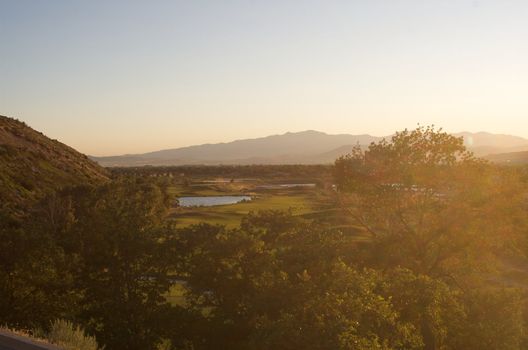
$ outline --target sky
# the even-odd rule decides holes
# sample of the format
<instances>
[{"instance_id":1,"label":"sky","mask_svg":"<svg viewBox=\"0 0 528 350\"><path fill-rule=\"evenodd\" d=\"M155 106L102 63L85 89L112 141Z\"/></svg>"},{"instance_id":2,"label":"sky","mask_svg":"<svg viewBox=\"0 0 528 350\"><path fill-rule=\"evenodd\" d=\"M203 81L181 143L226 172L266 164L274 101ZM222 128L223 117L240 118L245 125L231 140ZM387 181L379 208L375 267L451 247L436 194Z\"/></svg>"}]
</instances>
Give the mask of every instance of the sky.
<instances>
[{"instance_id":1,"label":"sky","mask_svg":"<svg viewBox=\"0 0 528 350\"><path fill-rule=\"evenodd\" d=\"M405 128L434 124L448 131L486 131L528 137L528 1L409 0L319 0L206 1L28 0L0 0L0 114L17 118L49 136L90 155L110 155L145 152L196 144L222 142L312 129L333 134L344 133L384 136Z\"/></svg>"}]
</instances>

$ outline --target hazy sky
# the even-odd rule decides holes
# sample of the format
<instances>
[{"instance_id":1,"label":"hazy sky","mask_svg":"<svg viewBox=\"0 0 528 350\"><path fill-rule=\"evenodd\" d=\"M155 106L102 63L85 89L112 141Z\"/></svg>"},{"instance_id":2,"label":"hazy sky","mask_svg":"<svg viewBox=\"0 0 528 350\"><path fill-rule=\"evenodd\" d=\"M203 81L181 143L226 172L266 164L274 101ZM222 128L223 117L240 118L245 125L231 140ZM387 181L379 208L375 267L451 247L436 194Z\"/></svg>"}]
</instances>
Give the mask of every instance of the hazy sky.
<instances>
[{"instance_id":1,"label":"hazy sky","mask_svg":"<svg viewBox=\"0 0 528 350\"><path fill-rule=\"evenodd\" d=\"M0 114L17 117L31 126L88 154L101 155L142 152L200 143L215 142L311 129L332 133L366 133L382 136L418 123L442 126L449 131L487 131L528 136L528 1L405 0L235 1L150 1L0 0Z\"/></svg>"}]
</instances>

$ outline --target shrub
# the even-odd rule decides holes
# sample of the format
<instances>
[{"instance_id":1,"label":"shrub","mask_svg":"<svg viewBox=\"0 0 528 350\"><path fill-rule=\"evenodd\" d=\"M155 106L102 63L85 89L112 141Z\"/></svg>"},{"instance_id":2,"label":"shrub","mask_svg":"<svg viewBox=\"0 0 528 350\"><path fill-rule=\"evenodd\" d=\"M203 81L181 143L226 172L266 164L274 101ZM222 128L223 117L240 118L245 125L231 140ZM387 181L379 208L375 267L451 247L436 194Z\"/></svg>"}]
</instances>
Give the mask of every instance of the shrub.
<instances>
[{"instance_id":1,"label":"shrub","mask_svg":"<svg viewBox=\"0 0 528 350\"><path fill-rule=\"evenodd\" d=\"M84 330L80 327L75 325L69 321L61 320L57 320L52 323L50 331L48 335L48 340L52 343L66 350L97 350L98 346L95 338L85 334Z\"/></svg>"}]
</instances>

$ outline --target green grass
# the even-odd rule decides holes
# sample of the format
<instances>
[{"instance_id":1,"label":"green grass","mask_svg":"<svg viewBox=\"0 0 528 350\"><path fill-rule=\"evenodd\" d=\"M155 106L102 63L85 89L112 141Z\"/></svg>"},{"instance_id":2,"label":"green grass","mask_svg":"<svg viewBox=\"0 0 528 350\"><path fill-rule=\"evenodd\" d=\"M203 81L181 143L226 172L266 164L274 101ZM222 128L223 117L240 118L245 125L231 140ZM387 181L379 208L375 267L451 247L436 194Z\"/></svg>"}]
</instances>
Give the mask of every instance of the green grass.
<instances>
[{"instance_id":1,"label":"green grass","mask_svg":"<svg viewBox=\"0 0 528 350\"><path fill-rule=\"evenodd\" d=\"M314 211L320 198L317 197L315 189L292 189L270 190L257 190L256 183L240 182L224 183L192 183L187 185L177 184L169 188L169 193L175 196L210 196L233 195L248 195L252 196L252 201L230 205L188 208L180 207L173 210L170 217L180 226L186 226L199 223L218 224L227 226L231 228L239 225L242 218L251 212L256 212L264 210L276 210L285 211L290 210L295 215L303 215Z\"/></svg>"},{"instance_id":2,"label":"green grass","mask_svg":"<svg viewBox=\"0 0 528 350\"><path fill-rule=\"evenodd\" d=\"M293 215L300 216L307 219L328 224L330 228L338 229L346 234L353 235L358 242L370 241L371 237L363 228L359 227L349 215L332 203L332 197L326 192L313 188L298 188L263 190L259 190L248 185L234 182L225 184L193 184L189 186L176 185L169 190L174 196L199 196L232 195L246 194L252 196L252 201L229 205L205 207L186 208L182 207L173 209L170 217L181 227L202 223L223 225L229 228L234 228L238 226L244 216L251 212L256 212L266 210L291 211ZM243 185L246 190L241 190Z\"/></svg>"},{"instance_id":3,"label":"green grass","mask_svg":"<svg viewBox=\"0 0 528 350\"><path fill-rule=\"evenodd\" d=\"M302 215L310 212L314 210L314 198L308 194L301 195L297 194L293 195L284 195L262 194L254 197L252 201L230 205L226 205L210 207L188 208L179 208L175 209L171 217L176 220L177 224L184 226L200 223L204 223L225 225L229 227L236 227L244 216L251 212L255 212L263 210L291 210L294 215Z\"/></svg>"},{"instance_id":4,"label":"green grass","mask_svg":"<svg viewBox=\"0 0 528 350\"><path fill-rule=\"evenodd\" d=\"M165 297L166 299L171 305L184 307L186 305L185 298L185 293L186 289L184 285L179 283L174 283L171 287L168 293Z\"/></svg>"},{"instance_id":5,"label":"green grass","mask_svg":"<svg viewBox=\"0 0 528 350\"><path fill-rule=\"evenodd\" d=\"M186 186L179 184L171 186L168 190L169 194L177 196L209 196L232 195L242 195L244 187L238 184L221 184L217 185L213 184L193 184L190 186Z\"/></svg>"}]
</instances>

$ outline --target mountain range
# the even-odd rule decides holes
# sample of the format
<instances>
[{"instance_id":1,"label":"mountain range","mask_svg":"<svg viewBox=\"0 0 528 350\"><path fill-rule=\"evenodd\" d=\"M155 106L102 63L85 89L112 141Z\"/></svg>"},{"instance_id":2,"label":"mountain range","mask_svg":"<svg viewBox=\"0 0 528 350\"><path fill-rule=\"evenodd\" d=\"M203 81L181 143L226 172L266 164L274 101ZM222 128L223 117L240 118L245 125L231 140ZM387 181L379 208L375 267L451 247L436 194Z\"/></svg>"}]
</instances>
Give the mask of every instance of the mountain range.
<instances>
[{"instance_id":1,"label":"mountain range","mask_svg":"<svg viewBox=\"0 0 528 350\"><path fill-rule=\"evenodd\" d=\"M387 137L379 137L368 135L357 135L343 134L333 135L311 130L300 132L269 136L260 138L239 140L226 143L206 144L158 151L140 154L104 157L90 157L105 167L133 166L210 165L233 164L320 164L331 163L340 156L349 153L355 145L366 146ZM528 140L521 137L488 133L484 132L474 133L464 132L453 135L459 137L463 137L467 147L478 156L485 157L501 154L510 154L519 152L528 151Z\"/></svg>"}]
</instances>

